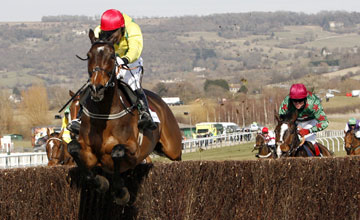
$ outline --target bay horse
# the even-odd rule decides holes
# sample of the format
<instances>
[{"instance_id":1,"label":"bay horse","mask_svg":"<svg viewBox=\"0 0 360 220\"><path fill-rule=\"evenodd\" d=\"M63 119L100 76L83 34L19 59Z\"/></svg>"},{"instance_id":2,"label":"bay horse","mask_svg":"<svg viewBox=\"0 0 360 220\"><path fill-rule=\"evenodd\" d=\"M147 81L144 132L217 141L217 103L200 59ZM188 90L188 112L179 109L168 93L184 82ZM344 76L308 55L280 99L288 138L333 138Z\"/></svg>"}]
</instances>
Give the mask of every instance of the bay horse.
<instances>
[{"instance_id":1,"label":"bay horse","mask_svg":"<svg viewBox=\"0 0 360 220\"><path fill-rule=\"evenodd\" d=\"M255 143L254 147L255 148L251 151L258 150L258 154L255 156L261 159L264 158L276 158L276 157L271 149L268 145L265 140L266 138L261 134L257 134Z\"/></svg>"},{"instance_id":2,"label":"bay horse","mask_svg":"<svg viewBox=\"0 0 360 220\"><path fill-rule=\"evenodd\" d=\"M278 157L309 157L315 155L315 150L313 145L311 142L305 141L305 137L300 138L297 132L296 122L298 115L298 111L293 112L295 113L280 116L277 114L274 115L278 123L275 129L275 133L277 146L277 151ZM320 153L324 156L331 156L334 154L328 150L323 144L317 143L320 149Z\"/></svg>"},{"instance_id":3,"label":"bay horse","mask_svg":"<svg viewBox=\"0 0 360 220\"><path fill-rule=\"evenodd\" d=\"M178 124L172 112L165 102L158 95L145 89L150 108L157 113L160 120L159 127L152 131L138 129L139 110L136 103L131 102L132 90L125 84L119 82L116 78L116 58L114 44L121 34L120 30L113 33L109 40L105 41L95 38L94 32L90 28L89 35L91 46L86 59L88 63L89 85L86 90L81 96L83 111L78 141L74 139L69 145L69 151L85 179L85 186L92 186L99 192L105 193L109 189L115 203L119 205L126 205L130 199L130 195L121 174L130 169L134 168L154 151L174 161L180 161L182 152L181 142L182 138ZM90 94L85 97L86 91ZM111 178L106 177L111 174Z\"/></svg>"},{"instance_id":4,"label":"bay horse","mask_svg":"<svg viewBox=\"0 0 360 220\"><path fill-rule=\"evenodd\" d=\"M347 153L347 155L360 155L360 139L356 138L355 132L354 130L350 130L346 132L345 133L344 141L345 143L345 149Z\"/></svg>"},{"instance_id":5,"label":"bay horse","mask_svg":"<svg viewBox=\"0 0 360 220\"><path fill-rule=\"evenodd\" d=\"M49 129L47 129L47 136L49 137L46 143L46 151L48 159L48 166L61 165L75 165L75 163L73 159L69 153L68 150L66 141L63 138L63 130L59 133L51 133ZM78 113L80 110L80 105L79 103L80 95L76 95L78 96L74 97L70 105L70 116L67 120L72 120L76 118ZM70 89L69 92L70 97L73 97L75 94ZM72 138L76 138L74 134L70 133Z\"/></svg>"}]
</instances>

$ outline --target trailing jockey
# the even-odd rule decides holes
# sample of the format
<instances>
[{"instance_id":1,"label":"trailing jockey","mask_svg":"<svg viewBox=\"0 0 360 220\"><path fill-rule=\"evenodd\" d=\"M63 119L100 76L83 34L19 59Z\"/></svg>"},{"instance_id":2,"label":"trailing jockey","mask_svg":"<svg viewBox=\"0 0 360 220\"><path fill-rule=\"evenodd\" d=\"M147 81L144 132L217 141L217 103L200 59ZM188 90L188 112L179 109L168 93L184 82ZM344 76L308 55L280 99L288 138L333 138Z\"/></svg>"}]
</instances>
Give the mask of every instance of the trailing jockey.
<instances>
[{"instance_id":1,"label":"trailing jockey","mask_svg":"<svg viewBox=\"0 0 360 220\"><path fill-rule=\"evenodd\" d=\"M350 131L348 130L354 130L355 134L355 135L356 138L360 138L360 121L358 120L353 117L351 117L346 125L344 130L346 134L346 132Z\"/></svg>"},{"instance_id":2,"label":"trailing jockey","mask_svg":"<svg viewBox=\"0 0 360 220\"><path fill-rule=\"evenodd\" d=\"M273 152L275 156L276 154L276 150L275 133L272 131L268 131L270 130L266 127L263 127L262 132L262 134L265 138L265 142L268 146Z\"/></svg>"}]
</instances>

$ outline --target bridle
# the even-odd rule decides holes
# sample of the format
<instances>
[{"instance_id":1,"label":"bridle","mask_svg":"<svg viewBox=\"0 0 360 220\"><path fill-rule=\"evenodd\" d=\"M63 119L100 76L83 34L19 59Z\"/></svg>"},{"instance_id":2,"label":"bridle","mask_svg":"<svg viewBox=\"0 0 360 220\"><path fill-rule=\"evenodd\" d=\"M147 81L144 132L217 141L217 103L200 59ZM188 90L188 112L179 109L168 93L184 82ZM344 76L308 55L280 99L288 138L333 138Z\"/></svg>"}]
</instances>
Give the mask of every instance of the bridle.
<instances>
[{"instance_id":1,"label":"bridle","mask_svg":"<svg viewBox=\"0 0 360 220\"><path fill-rule=\"evenodd\" d=\"M282 122L282 124L280 128L280 137L276 144L278 145L276 146L281 146L282 144L286 144L291 148L286 152L282 151L288 156L292 155L295 152L303 145L298 143L300 143L299 139L295 137L293 138L292 139L291 143L285 143L284 138L285 134L290 135L298 135L296 132L296 127L294 128L292 128L289 122ZM283 125L284 125L288 126L286 130L283 130ZM295 146L297 147L294 147Z\"/></svg>"},{"instance_id":2,"label":"bridle","mask_svg":"<svg viewBox=\"0 0 360 220\"><path fill-rule=\"evenodd\" d=\"M359 145L355 147L354 147L353 143L355 138L356 138L355 133L352 131L347 131L350 132L351 138L351 143L349 145L350 148L346 148L346 144L345 147L345 149L349 149L349 153L348 151L349 154L355 151L359 148L360 148L360 145Z\"/></svg>"},{"instance_id":3,"label":"bridle","mask_svg":"<svg viewBox=\"0 0 360 220\"><path fill-rule=\"evenodd\" d=\"M59 150L62 151L64 150L64 144L62 139L55 137L53 137L49 138L46 142L47 146L51 140L55 140L60 141ZM60 157L53 157L53 150L51 147L51 155L50 160L56 159L60 161Z\"/></svg>"},{"instance_id":4,"label":"bridle","mask_svg":"<svg viewBox=\"0 0 360 220\"><path fill-rule=\"evenodd\" d=\"M106 71L105 69L98 66L97 66L90 71L89 70L89 74L90 78L94 73L103 72L105 72L109 75L110 77L108 81L105 85L104 88L105 90L110 87L114 87L115 85L115 78L116 72L115 74L116 68L116 63L111 71L112 72L106 72ZM98 40L99 41L95 41L92 45L91 48L96 45L101 44L105 44L109 46L113 49L113 53L111 55L111 59L112 57L115 61L116 59L115 50L113 45L112 43L108 41ZM87 58L86 60L88 60Z\"/></svg>"},{"instance_id":5,"label":"bridle","mask_svg":"<svg viewBox=\"0 0 360 220\"><path fill-rule=\"evenodd\" d=\"M91 118L96 119L107 120L111 120L120 118L131 112L136 106L137 105L133 105L127 108L121 96L120 97L120 101L124 108L121 112L113 114L99 114L91 112L90 110L85 107L87 106L83 106L83 110L84 114ZM102 89L106 90L111 87L115 87L116 83L115 84L116 76L116 63L115 63L112 70L106 73L110 76L110 77L106 84L100 89ZM109 46L113 49L113 53L111 54L111 58L112 58L116 61L116 57L114 47L112 43L108 41L98 40L92 44L91 49L94 45L101 44L105 44ZM95 73L102 72L106 72L106 70L105 69L98 66L96 66L90 71L89 72L89 77L90 77ZM89 60L89 56L85 59L81 58L82 57L76 56L80 59L86 61L84 60Z\"/></svg>"}]
</instances>

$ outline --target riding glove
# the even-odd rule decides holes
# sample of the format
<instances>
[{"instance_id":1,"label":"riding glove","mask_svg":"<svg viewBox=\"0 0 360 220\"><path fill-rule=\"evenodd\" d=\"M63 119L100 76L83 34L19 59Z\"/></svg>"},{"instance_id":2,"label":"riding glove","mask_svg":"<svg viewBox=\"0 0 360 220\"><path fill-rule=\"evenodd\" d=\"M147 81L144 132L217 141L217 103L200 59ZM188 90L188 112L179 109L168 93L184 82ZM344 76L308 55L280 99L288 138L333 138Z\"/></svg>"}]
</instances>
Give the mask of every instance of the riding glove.
<instances>
[{"instance_id":1,"label":"riding glove","mask_svg":"<svg viewBox=\"0 0 360 220\"><path fill-rule=\"evenodd\" d=\"M310 130L308 129L302 129L299 131L299 135L303 137L304 136L310 133Z\"/></svg>"}]
</instances>

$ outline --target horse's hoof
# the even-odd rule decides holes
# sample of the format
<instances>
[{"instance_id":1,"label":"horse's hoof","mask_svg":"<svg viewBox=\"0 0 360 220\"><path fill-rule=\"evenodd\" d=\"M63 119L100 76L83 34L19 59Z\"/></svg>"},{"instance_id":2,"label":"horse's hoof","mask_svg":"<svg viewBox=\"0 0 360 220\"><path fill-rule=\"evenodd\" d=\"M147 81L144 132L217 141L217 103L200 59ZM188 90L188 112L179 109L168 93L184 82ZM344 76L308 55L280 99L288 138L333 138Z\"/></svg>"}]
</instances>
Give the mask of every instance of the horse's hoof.
<instances>
[{"instance_id":1,"label":"horse's hoof","mask_svg":"<svg viewBox=\"0 0 360 220\"><path fill-rule=\"evenodd\" d=\"M98 175L95 176L95 180L97 184L97 186L96 191L100 193L104 193L108 191L109 187L109 182L105 177Z\"/></svg>"},{"instance_id":2,"label":"horse's hoof","mask_svg":"<svg viewBox=\"0 0 360 220\"><path fill-rule=\"evenodd\" d=\"M122 187L122 188L117 196L114 197L114 203L116 203L118 205L123 206L127 204L130 200L130 194L127 188L126 187Z\"/></svg>"}]
</instances>

